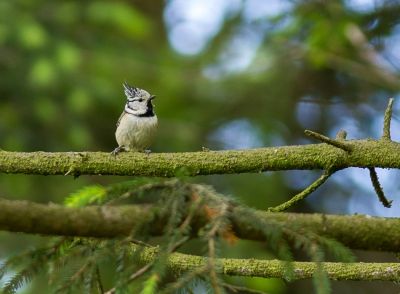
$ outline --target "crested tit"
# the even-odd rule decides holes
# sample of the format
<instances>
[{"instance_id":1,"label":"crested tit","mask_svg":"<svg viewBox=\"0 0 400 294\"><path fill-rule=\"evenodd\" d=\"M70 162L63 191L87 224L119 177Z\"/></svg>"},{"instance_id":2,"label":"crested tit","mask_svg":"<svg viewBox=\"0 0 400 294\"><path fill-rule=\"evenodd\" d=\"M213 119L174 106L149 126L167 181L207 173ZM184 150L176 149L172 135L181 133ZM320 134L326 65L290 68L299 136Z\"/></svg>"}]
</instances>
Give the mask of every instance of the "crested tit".
<instances>
[{"instance_id":1,"label":"crested tit","mask_svg":"<svg viewBox=\"0 0 400 294\"><path fill-rule=\"evenodd\" d=\"M116 140L119 145L111 154L115 155L122 150L128 151L130 150L143 151L147 154L149 154L151 150L146 150L151 144L155 138L157 130L158 120L153 110L152 100L157 96L151 95L146 91L142 89L132 87L125 82L123 84L125 94L128 100L122 113L117 123L116 136Z\"/></svg>"}]
</instances>

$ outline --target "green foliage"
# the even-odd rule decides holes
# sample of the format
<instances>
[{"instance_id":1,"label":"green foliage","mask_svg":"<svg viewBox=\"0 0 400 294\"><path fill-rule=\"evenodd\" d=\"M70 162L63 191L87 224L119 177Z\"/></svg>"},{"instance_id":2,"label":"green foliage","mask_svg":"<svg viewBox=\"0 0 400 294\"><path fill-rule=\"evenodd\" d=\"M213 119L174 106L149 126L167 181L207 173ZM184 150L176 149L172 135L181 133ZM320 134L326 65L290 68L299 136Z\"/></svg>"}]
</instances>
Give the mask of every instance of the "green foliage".
<instances>
[{"instance_id":1,"label":"green foliage","mask_svg":"<svg viewBox=\"0 0 400 294\"><path fill-rule=\"evenodd\" d=\"M157 284L159 280L159 278L157 274L153 274L145 281L143 285L143 290L139 293L142 294L152 294L156 293L157 289Z\"/></svg>"},{"instance_id":2,"label":"green foliage","mask_svg":"<svg viewBox=\"0 0 400 294\"><path fill-rule=\"evenodd\" d=\"M51 259L58 256L63 253L63 247L65 246L66 238L56 238L50 245L44 248L40 248L33 250L27 252L16 256L9 259L4 263L0 267L0 279L12 268L14 268L20 265L24 262L28 263L23 269L16 274L11 277L6 283L1 292L5 294L10 293L15 293L17 289L21 288L25 284L30 282L47 264Z\"/></svg>"},{"instance_id":3,"label":"green foliage","mask_svg":"<svg viewBox=\"0 0 400 294\"><path fill-rule=\"evenodd\" d=\"M68 207L80 207L95 203L100 204L103 202L106 194L106 190L102 187L98 185L94 185L92 186L88 186L72 194L68 197L65 199L64 204Z\"/></svg>"},{"instance_id":4,"label":"green foliage","mask_svg":"<svg viewBox=\"0 0 400 294\"><path fill-rule=\"evenodd\" d=\"M134 202L146 200L155 204L151 218L141 220L132 230L129 236L107 240L101 240L81 238L67 239L58 239L47 247L34 250L9 259L0 267L1 276L11 269L22 267L22 269L8 281L3 289L4 293L13 293L24 284L30 282L45 266L49 267L50 284L55 284L54 293L70 293L84 289L88 293L103 285L99 269L109 262L116 263L115 280L112 289L113 293L124 293L136 279L143 276L144 280L140 288L142 294L161 293L168 293L193 287L195 280L202 279L210 293L225 293L225 289L233 286L224 283L218 274L221 270L218 260L220 242L224 240L233 244L238 240L231 230L233 217L239 219L250 227L263 231L265 235L265 241L278 255L281 260L286 260L286 281L291 281L294 277L291 250L289 244L293 244L294 248L303 249L317 265L317 270L314 276L314 282L318 293L330 293L329 282L322 266L325 251L340 261L349 262L354 261L351 252L336 241L303 230L297 227L288 227L283 223L259 217L256 211L243 205L234 199L219 194L210 186L186 183L178 179L167 180L136 179L129 182L113 185L109 187L91 186L72 194L66 201L66 205L73 206L91 205L95 204L112 205L127 201ZM207 262L194 271L185 273L175 271L167 266L170 255L194 237L200 238L205 246ZM149 238L149 230L156 217L166 220L162 239L155 252L155 258L139 269L138 264L143 264L144 248L154 248L146 243ZM197 237L193 235L192 225L194 218L201 216L207 220L205 226L199 229ZM171 270L176 279L174 283L163 285L166 276ZM146 197L155 192L158 198Z\"/></svg>"},{"instance_id":5,"label":"green foliage","mask_svg":"<svg viewBox=\"0 0 400 294\"><path fill-rule=\"evenodd\" d=\"M137 179L130 181L112 185L106 188L98 185L87 186L81 189L65 198L64 204L69 207L79 207L94 204L100 205L117 198L124 199L135 196L141 198L146 190L155 188L154 183L161 180L146 178L137 178Z\"/></svg>"},{"instance_id":6,"label":"green foliage","mask_svg":"<svg viewBox=\"0 0 400 294\"><path fill-rule=\"evenodd\" d=\"M102 23L110 28L112 28L125 34L125 37L133 39L142 38L150 33L151 25L147 18L143 16L140 12L135 9L131 5L121 2L95 1L90 4L87 11L89 18L95 22Z\"/></svg>"}]
</instances>

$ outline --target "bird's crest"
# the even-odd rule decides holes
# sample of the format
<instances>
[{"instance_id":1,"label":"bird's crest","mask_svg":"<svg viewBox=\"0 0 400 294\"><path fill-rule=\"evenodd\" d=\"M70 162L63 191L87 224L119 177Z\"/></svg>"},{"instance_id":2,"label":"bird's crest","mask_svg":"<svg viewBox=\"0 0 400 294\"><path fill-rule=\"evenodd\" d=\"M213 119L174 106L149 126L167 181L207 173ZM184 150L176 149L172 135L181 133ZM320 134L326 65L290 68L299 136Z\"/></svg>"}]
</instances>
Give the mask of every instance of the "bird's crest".
<instances>
[{"instance_id":1,"label":"bird's crest","mask_svg":"<svg viewBox=\"0 0 400 294\"><path fill-rule=\"evenodd\" d=\"M124 89L124 91L126 96L128 100L132 99L136 97L140 97L145 96L143 95L147 93L145 90L138 88L133 87L129 85L125 82L123 83Z\"/></svg>"}]
</instances>

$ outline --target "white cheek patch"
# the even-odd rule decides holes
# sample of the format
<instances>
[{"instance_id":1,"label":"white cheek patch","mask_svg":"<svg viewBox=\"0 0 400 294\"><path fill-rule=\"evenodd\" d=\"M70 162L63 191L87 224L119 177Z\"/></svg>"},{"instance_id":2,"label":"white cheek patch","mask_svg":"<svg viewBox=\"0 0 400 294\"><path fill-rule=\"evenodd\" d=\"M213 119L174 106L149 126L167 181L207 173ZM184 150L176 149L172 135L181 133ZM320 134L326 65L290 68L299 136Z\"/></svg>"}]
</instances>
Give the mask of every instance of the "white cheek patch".
<instances>
[{"instance_id":1,"label":"white cheek patch","mask_svg":"<svg viewBox=\"0 0 400 294\"><path fill-rule=\"evenodd\" d=\"M132 110L132 111L136 111L139 110L137 103L129 102L126 104L126 108Z\"/></svg>"}]
</instances>

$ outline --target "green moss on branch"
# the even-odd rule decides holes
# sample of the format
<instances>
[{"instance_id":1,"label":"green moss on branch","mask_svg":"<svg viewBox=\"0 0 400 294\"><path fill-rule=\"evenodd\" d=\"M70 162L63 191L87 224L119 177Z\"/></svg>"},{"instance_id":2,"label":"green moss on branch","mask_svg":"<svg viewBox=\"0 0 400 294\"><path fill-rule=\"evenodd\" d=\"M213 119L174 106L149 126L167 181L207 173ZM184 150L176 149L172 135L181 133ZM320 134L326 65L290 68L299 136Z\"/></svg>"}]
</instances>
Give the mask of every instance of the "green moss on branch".
<instances>
[{"instance_id":1,"label":"green moss on branch","mask_svg":"<svg viewBox=\"0 0 400 294\"><path fill-rule=\"evenodd\" d=\"M68 208L64 206L53 204L49 205L33 203L28 201L11 201L1 200L0 205L0 230L37 234L107 238L111 238L128 234L134 226L142 220L158 213L157 207L149 204L143 205L105 206L91 206L79 208ZM301 227L319 235L325 235L335 239L351 249L373 250L380 251L400 252L400 219L394 218L380 218L363 215L346 216L342 215L279 213L256 211L257 217L285 223L287 227ZM234 234L239 238L258 241L266 241L266 235L236 218L232 220ZM166 220L156 217L151 226L153 235L162 235ZM192 226L194 236L198 229L205 225L207 218L199 214L193 221Z\"/></svg>"},{"instance_id":2,"label":"green moss on branch","mask_svg":"<svg viewBox=\"0 0 400 294\"><path fill-rule=\"evenodd\" d=\"M77 152L55 153L35 152L29 153L0 151L0 173L15 173L42 175L69 175L73 176L88 175L116 175L125 176L129 175L146 176L171 177L184 173L190 176L200 175L250 173L281 170L296 170L333 169L338 170L350 167L360 167L400 168L400 144L386 140L379 140L366 139L362 140L345 140L346 144L353 151L349 154L338 148L324 144L319 144L299 146L288 146L253 149L203 152L171 153L152 153L148 156L142 153L134 152L126 152L119 154L117 159L105 152Z\"/></svg>"},{"instance_id":3,"label":"green moss on branch","mask_svg":"<svg viewBox=\"0 0 400 294\"><path fill-rule=\"evenodd\" d=\"M344 263L324 262L323 267L329 279L334 280L373 281L394 281L398 282L400 279L400 263ZM284 280L286 278L285 269L285 262L278 260L237 259L222 258L216 260L216 269L217 273L231 276L240 276L270 278L279 278ZM167 259L167 266L175 272L180 272L193 271L202 267L208 262L208 258L183 254L179 253L174 253ZM317 264L313 262L293 262L294 273L294 280L304 279L311 279L316 271ZM157 248L146 248L141 256L141 260L147 264L156 258Z\"/></svg>"}]
</instances>

